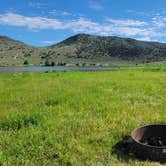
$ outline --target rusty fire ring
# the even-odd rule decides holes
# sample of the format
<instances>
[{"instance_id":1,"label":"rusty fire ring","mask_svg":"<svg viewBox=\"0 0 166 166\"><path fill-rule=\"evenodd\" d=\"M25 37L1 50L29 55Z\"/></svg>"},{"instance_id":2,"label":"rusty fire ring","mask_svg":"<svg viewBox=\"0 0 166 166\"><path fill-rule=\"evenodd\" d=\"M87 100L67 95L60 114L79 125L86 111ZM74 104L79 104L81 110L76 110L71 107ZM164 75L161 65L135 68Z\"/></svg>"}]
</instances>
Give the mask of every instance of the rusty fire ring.
<instances>
[{"instance_id":1,"label":"rusty fire ring","mask_svg":"<svg viewBox=\"0 0 166 166\"><path fill-rule=\"evenodd\" d=\"M155 161L166 162L166 124L148 124L150 125L145 125L140 127L136 129L132 132L131 137L133 141L134 151L138 155L143 158Z\"/></svg>"}]
</instances>

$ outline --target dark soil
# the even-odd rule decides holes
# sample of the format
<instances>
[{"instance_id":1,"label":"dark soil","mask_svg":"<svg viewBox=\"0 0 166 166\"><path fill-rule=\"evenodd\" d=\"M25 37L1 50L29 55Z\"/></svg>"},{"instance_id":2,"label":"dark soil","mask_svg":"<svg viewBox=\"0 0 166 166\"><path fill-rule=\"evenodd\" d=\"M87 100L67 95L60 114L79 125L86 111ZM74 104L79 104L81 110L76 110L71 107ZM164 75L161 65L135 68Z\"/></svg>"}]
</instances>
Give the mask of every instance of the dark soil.
<instances>
[{"instance_id":1,"label":"dark soil","mask_svg":"<svg viewBox=\"0 0 166 166\"><path fill-rule=\"evenodd\" d=\"M158 137L145 137L141 140L139 141L145 145L148 145L162 147L166 147L166 138Z\"/></svg>"}]
</instances>

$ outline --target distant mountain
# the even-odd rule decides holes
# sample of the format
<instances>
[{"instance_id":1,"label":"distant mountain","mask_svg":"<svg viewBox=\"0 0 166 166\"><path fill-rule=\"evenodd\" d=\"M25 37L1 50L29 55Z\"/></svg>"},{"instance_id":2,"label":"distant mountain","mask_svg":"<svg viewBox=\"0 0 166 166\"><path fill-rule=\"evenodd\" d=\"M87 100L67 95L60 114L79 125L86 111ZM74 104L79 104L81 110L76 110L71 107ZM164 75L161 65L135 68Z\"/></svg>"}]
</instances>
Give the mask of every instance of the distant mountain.
<instances>
[{"instance_id":1,"label":"distant mountain","mask_svg":"<svg viewBox=\"0 0 166 166\"><path fill-rule=\"evenodd\" d=\"M65 40L58 44L48 47L61 55L62 54L67 57L79 59L97 60L106 61L110 60L111 61L117 60L132 61L144 62L145 61L155 61L166 60L166 44L155 42L150 42L140 41L133 39L127 38L113 37L107 36L109 37L95 36L83 34L79 34L77 35L69 38Z\"/></svg>"},{"instance_id":2,"label":"distant mountain","mask_svg":"<svg viewBox=\"0 0 166 166\"><path fill-rule=\"evenodd\" d=\"M89 34L78 34L67 39L57 44L46 47L37 47L29 46L21 42L10 39L11 38L0 36L0 65L22 65L26 61L31 64L35 65L44 64L46 61L50 63L53 62L58 64L67 63L82 63L86 62L90 63L110 62L128 61L136 63L159 61L166 60L166 44L162 43L154 42L139 41L134 39L126 38L114 37L108 36L108 37L88 35Z\"/></svg>"}]
</instances>

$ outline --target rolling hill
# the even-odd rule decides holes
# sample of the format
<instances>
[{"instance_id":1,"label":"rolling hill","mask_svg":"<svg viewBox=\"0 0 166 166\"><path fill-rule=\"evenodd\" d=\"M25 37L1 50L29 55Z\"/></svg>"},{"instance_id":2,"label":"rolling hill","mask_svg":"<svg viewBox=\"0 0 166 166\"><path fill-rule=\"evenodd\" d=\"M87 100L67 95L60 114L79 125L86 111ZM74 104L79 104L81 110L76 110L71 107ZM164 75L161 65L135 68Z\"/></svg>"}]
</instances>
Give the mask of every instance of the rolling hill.
<instances>
[{"instance_id":1,"label":"rolling hill","mask_svg":"<svg viewBox=\"0 0 166 166\"><path fill-rule=\"evenodd\" d=\"M121 62L121 61L139 63L159 61L166 60L166 44L164 43L153 42L141 41L133 39L108 36L109 37L101 36L96 36L85 34L78 34L67 39L57 44L52 45L47 47L37 47L29 46L21 42L8 38L9 37L0 36L0 66L11 65L23 65L27 60L29 64L37 65L44 64L47 60L49 63L54 62L55 64L72 63L90 63Z\"/></svg>"},{"instance_id":2,"label":"rolling hill","mask_svg":"<svg viewBox=\"0 0 166 166\"><path fill-rule=\"evenodd\" d=\"M16 41L5 36L0 36L0 64L1 66L16 65L21 65L27 60L34 64L38 64L40 60L39 53L40 53L40 49L36 47L29 46L19 41Z\"/></svg>"}]
</instances>

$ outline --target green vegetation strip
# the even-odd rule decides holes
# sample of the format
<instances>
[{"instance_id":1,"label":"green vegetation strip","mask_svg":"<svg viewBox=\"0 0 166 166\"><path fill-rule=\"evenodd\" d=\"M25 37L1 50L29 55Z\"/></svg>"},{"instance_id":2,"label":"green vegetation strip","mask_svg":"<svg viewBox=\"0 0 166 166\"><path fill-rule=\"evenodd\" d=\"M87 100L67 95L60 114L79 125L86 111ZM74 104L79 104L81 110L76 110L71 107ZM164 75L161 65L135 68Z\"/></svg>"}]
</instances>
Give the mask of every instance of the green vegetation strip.
<instances>
[{"instance_id":1,"label":"green vegetation strip","mask_svg":"<svg viewBox=\"0 0 166 166\"><path fill-rule=\"evenodd\" d=\"M143 162L123 156L121 151L114 153L116 145L126 136L130 134L133 129L141 125L152 123L166 123L166 75L165 70L153 70L154 68L147 69L147 67L133 69L125 69L116 71L96 72L62 72L26 73L0 74L0 165L77 165L132 165L150 165L149 161Z\"/></svg>"}]
</instances>

